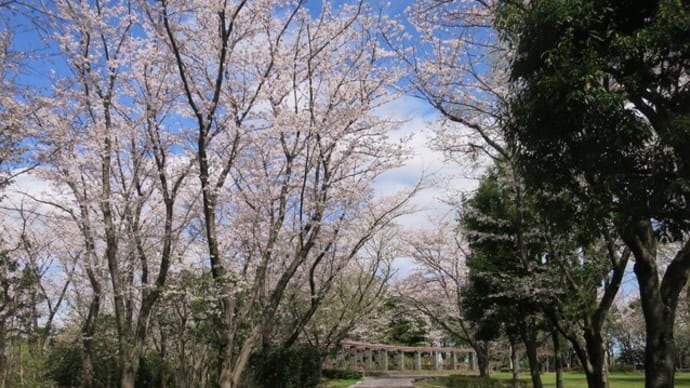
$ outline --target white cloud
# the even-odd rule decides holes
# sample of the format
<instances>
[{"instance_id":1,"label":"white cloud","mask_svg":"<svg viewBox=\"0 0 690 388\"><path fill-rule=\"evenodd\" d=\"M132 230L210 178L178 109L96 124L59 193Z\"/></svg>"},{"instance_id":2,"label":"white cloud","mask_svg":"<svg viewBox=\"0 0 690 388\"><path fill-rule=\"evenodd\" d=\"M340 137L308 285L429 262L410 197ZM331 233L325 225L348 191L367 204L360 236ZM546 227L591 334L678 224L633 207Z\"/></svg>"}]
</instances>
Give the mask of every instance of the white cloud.
<instances>
[{"instance_id":1,"label":"white cloud","mask_svg":"<svg viewBox=\"0 0 690 388\"><path fill-rule=\"evenodd\" d=\"M453 162L446 160L442 152L430 148L429 144L434 134L434 129L439 123L439 116L426 102L412 97L403 97L383 106L377 113L404 122L391 136L392 142L411 137L406 143L413 150L413 155L403 166L391 170L381 175L374 183L375 193L379 196L389 195L400 190L412 188L420 179L424 178L424 189L417 194L412 202L420 211L416 214L402 218L410 222L401 222L405 226L419 227L421 220L426 219L423 225L430 226L431 220L443 216L452 210L447 200L475 189L477 185L477 172L470 172Z\"/></svg>"},{"instance_id":2,"label":"white cloud","mask_svg":"<svg viewBox=\"0 0 690 388\"><path fill-rule=\"evenodd\" d=\"M413 188L420 179L424 178L424 188L413 198L412 203L418 211L399 218L398 223L404 228L432 228L442 219L454 216L455 209L447 202L459 199L460 195L476 189L481 171L469 171L456 163L446 160L442 152L432 149L429 145L436 127L440 125L438 113L424 101L411 97L402 97L378 109L377 114L395 120L404 121L391 136L391 140L396 142L409 137L405 142L413 151L413 155L404 165L383 174L374 182L375 194L381 196L388 195L401 190ZM399 277L404 277L414 269L415 263L411 258L399 258L395 264Z\"/></svg>"}]
</instances>

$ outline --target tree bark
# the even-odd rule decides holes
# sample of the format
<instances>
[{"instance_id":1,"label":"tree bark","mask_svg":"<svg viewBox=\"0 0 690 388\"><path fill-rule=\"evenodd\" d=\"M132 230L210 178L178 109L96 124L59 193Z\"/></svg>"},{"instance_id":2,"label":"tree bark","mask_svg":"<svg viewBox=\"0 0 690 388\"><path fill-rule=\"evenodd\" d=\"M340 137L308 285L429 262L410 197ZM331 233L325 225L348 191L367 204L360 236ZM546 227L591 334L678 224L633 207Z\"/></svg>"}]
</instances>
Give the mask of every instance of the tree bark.
<instances>
[{"instance_id":1,"label":"tree bark","mask_svg":"<svg viewBox=\"0 0 690 388\"><path fill-rule=\"evenodd\" d=\"M0 388L6 388L7 364L7 356L5 352L6 347L6 323L4 319L0 322Z\"/></svg>"},{"instance_id":2,"label":"tree bark","mask_svg":"<svg viewBox=\"0 0 690 388\"><path fill-rule=\"evenodd\" d=\"M480 377L489 377L489 363L488 346L487 342L483 341L477 341L474 347L477 359L477 364L479 371Z\"/></svg>"},{"instance_id":3,"label":"tree bark","mask_svg":"<svg viewBox=\"0 0 690 388\"><path fill-rule=\"evenodd\" d=\"M643 220L628 226L621 234L625 242L631 250L636 260L634 269L638 282L646 329L645 368L645 388L652 388L673 387L676 362L676 348L674 338L674 324L679 294L687 282L690 269L690 241L686 241L684 245L678 252L667 268L660 284L657 263L657 239L650 220Z\"/></svg>"},{"instance_id":4,"label":"tree bark","mask_svg":"<svg viewBox=\"0 0 690 388\"><path fill-rule=\"evenodd\" d=\"M510 337L511 361L512 376L513 386L516 388L520 386L520 367L519 363L520 363L518 354L517 349L517 342L514 338Z\"/></svg>"},{"instance_id":5,"label":"tree bark","mask_svg":"<svg viewBox=\"0 0 690 388\"><path fill-rule=\"evenodd\" d=\"M563 388L563 364L561 352L560 339L560 335L557 329L553 329L552 332L553 347L554 355L554 364L556 375L556 388Z\"/></svg>"},{"instance_id":6,"label":"tree bark","mask_svg":"<svg viewBox=\"0 0 690 388\"><path fill-rule=\"evenodd\" d=\"M532 382L533 388L543 388L543 385L540 374L540 367L537 350L538 348L536 334L536 330L530 322L524 322L522 325L523 327L521 331L522 338L526 348L526 353L528 358L530 370L530 375Z\"/></svg>"},{"instance_id":7,"label":"tree bark","mask_svg":"<svg viewBox=\"0 0 690 388\"><path fill-rule=\"evenodd\" d=\"M82 337L82 348L83 346L81 365L82 369L81 378L81 386L86 388L95 387L94 360L93 338L95 334L95 322L99 314L100 308L100 300L101 296L100 285L92 282L92 287L94 291L94 294L91 301L88 314L81 331Z\"/></svg>"},{"instance_id":8,"label":"tree bark","mask_svg":"<svg viewBox=\"0 0 690 388\"><path fill-rule=\"evenodd\" d=\"M588 358L585 366L585 370L589 388L609 388L608 375L606 367L606 356L604 346L604 342L600 328L589 328L585 332L585 340Z\"/></svg>"}]
</instances>

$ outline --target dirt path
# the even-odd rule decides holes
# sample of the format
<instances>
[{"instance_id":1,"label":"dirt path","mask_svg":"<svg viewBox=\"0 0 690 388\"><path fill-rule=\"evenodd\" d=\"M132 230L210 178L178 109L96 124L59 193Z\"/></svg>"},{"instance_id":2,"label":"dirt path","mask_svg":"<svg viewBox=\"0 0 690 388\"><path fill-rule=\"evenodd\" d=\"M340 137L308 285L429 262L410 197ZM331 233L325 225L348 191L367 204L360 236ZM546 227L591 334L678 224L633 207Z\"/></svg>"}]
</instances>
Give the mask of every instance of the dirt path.
<instances>
[{"instance_id":1,"label":"dirt path","mask_svg":"<svg viewBox=\"0 0 690 388\"><path fill-rule=\"evenodd\" d=\"M365 377L364 379L351 387L352 388L410 388L414 387L413 383L414 377Z\"/></svg>"}]
</instances>

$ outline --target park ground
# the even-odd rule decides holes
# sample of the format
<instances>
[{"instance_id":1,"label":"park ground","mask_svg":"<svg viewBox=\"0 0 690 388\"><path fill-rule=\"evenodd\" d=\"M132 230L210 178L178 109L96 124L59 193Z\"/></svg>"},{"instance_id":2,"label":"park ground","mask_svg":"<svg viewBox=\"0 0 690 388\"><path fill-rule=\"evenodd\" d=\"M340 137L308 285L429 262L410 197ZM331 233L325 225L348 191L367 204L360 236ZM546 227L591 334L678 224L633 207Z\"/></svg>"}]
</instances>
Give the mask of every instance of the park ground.
<instances>
[{"instance_id":1,"label":"park ground","mask_svg":"<svg viewBox=\"0 0 690 388\"><path fill-rule=\"evenodd\" d=\"M640 372L630 372L626 373L610 373L610 383L612 388L638 388L644 386L644 373ZM585 375L580 373L564 373L564 386L568 388L586 388L587 386ZM447 377L441 376L439 377L433 377L415 382L416 388L434 388L449 387ZM354 386L359 380L330 380L323 383L319 388L344 388ZM690 388L690 373L676 373L675 387L681 388L685 387ZM555 388L555 373L546 373L542 375L545 388ZM495 373L490 376L497 380L508 383L511 378L510 373ZM529 376L524 376L521 380L525 382L525 386L529 388Z\"/></svg>"},{"instance_id":2,"label":"park ground","mask_svg":"<svg viewBox=\"0 0 690 388\"><path fill-rule=\"evenodd\" d=\"M644 387L644 372L628 372L626 373L611 373L609 376L609 381L612 388L637 388ZM564 373L564 386L568 388L587 388L585 375L581 373ZM415 385L419 388L447 387L445 377L440 377L421 381ZM686 387L690 388L690 373L676 373L676 387ZM546 373L542 375L542 380L544 384L544 388L556 388L555 373ZM512 377L510 373L495 373L490 377L508 383ZM525 375L520 379L525 382L527 387L529 387L529 376Z\"/></svg>"}]
</instances>

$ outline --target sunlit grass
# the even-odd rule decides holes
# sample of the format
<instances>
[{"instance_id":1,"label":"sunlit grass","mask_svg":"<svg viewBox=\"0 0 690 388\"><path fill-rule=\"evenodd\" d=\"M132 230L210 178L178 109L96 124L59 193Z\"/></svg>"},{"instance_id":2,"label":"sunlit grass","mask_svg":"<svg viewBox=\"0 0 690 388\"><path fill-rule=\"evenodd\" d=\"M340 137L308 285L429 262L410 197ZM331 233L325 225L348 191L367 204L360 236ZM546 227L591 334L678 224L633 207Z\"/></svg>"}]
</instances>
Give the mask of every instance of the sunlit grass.
<instances>
[{"instance_id":1,"label":"sunlit grass","mask_svg":"<svg viewBox=\"0 0 690 388\"><path fill-rule=\"evenodd\" d=\"M609 383L612 388L637 388L644 387L644 372L628 372L624 373L609 373ZM565 387L570 388L587 388L586 378L584 374L580 373L564 373L563 378ZM675 387L690 387L690 373L676 373ZM556 378L555 373L546 373L542 375L542 380L544 384L544 388L556 388ZM494 373L492 377L505 382L510 382L513 376L509 373ZM529 382L529 375L523 373L521 380ZM528 382L527 386L532 386Z\"/></svg>"},{"instance_id":2,"label":"sunlit grass","mask_svg":"<svg viewBox=\"0 0 690 388\"><path fill-rule=\"evenodd\" d=\"M610 373L609 378L611 388L637 388L644 387L644 372L630 372L628 373ZM565 388L587 388L586 378L584 374L580 373L564 373L563 378ZM418 382L416 386L420 388L425 388L446 387L447 378L441 377ZM675 387L686 387L690 388L690 373L676 373L675 382ZM556 380L555 373L546 373L541 375L544 388L556 388ZM500 381L507 383L511 381L512 377L511 373L492 373L491 377ZM529 375L523 374L520 379L525 382L527 387L531 386Z\"/></svg>"}]
</instances>

